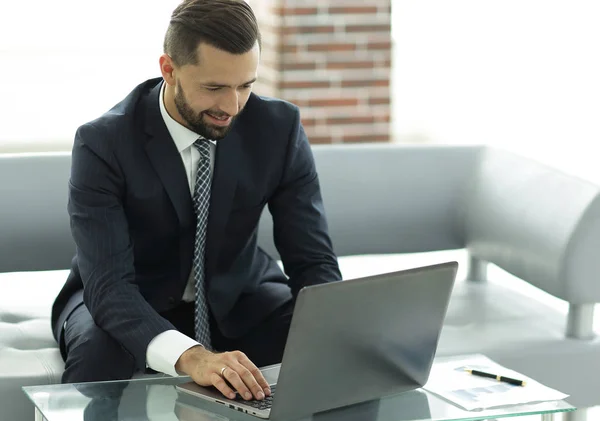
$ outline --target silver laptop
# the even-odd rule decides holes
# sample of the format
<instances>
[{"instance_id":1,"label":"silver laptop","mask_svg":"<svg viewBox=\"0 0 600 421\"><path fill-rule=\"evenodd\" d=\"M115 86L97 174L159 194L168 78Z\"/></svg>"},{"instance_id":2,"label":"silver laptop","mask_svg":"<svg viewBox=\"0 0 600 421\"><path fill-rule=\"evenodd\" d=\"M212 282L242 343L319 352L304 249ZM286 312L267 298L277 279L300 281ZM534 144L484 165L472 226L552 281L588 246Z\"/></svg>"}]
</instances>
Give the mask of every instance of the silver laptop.
<instances>
[{"instance_id":1,"label":"silver laptop","mask_svg":"<svg viewBox=\"0 0 600 421\"><path fill-rule=\"evenodd\" d=\"M427 382L456 276L458 265L455 261L436 265L303 288L298 296L281 364L260 368L273 390L272 396L262 401L229 400L215 388L203 387L191 382L178 385L177 390L224 405L232 409L262 418L281 419L296 419L323 411L381 398L421 387Z\"/></svg>"}]
</instances>

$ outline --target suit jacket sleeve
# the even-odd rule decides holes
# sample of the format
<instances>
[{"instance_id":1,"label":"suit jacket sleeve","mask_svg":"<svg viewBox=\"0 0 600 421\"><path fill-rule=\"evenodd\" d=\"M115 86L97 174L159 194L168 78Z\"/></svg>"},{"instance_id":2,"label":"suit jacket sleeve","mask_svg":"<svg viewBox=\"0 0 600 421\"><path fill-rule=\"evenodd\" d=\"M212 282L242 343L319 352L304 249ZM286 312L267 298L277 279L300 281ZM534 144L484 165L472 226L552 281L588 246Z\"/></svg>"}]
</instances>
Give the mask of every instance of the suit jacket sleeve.
<instances>
[{"instance_id":1,"label":"suit jacket sleeve","mask_svg":"<svg viewBox=\"0 0 600 421\"><path fill-rule=\"evenodd\" d=\"M100 129L88 124L77 130L73 149L68 208L72 233L76 246L78 267L84 287L84 301L97 325L118 341L134 358L138 368L144 368L146 349L149 343L157 334L175 328L157 313L146 301L136 285L132 246L128 231L128 224L123 205L124 189L124 179L110 139Z\"/></svg>"},{"instance_id":2,"label":"suit jacket sleeve","mask_svg":"<svg viewBox=\"0 0 600 421\"><path fill-rule=\"evenodd\" d=\"M295 116L290 135L283 175L279 186L269 202L269 209L273 217L274 241L282 260L294 298L302 287L334 281L341 280L341 276L328 231L326 217L313 155L306 135L300 121L299 111L295 109Z\"/></svg>"}]
</instances>

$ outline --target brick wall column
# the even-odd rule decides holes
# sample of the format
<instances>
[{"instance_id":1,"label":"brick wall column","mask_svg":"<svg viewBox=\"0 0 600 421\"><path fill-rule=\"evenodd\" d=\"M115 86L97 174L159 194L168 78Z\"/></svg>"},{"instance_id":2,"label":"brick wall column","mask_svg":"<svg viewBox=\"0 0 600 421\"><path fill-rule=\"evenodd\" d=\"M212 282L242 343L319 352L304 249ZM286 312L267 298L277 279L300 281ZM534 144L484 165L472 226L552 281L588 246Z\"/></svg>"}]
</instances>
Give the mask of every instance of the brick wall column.
<instances>
[{"instance_id":1,"label":"brick wall column","mask_svg":"<svg viewBox=\"0 0 600 421\"><path fill-rule=\"evenodd\" d=\"M301 109L303 124L312 143L383 142L390 141L391 10L391 0L275 0L247 0L257 15L263 36L263 55L261 60L260 77L255 91L260 94L279 97L297 104Z\"/></svg>"},{"instance_id":2,"label":"brick wall column","mask_svg":"<svg viewBox=\"0 0 600 421\"><path fill-rule=\"evenodd\" d=\"M262 38L262 52L258 80L253 91L259 94L274 97L279 97L280 72L281 68L281 43L280 30L282 23L281 17L278 13L281 3L285 0L246 0L253 10L257 18L261 32Z\"/></svg>"}]
</instances>

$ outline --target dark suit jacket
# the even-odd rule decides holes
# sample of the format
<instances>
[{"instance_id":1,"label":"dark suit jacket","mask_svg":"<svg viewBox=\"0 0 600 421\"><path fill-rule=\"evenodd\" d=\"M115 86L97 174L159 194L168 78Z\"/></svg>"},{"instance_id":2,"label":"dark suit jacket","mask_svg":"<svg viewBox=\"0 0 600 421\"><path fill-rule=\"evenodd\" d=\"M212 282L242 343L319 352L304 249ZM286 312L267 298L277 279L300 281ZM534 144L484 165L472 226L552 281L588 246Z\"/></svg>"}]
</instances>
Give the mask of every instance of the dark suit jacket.
<instances>
[{"instance_id":1,"label":"dark suit jacket","mask_svg":"<svg viewBox=\"0 0 600 421\"><path fill-rule=\"evenodd\" d=\"M161 78L147 81L137 87L122 101L101 117L78 128L73 145L68 207L72 233L77 247L70 274L53 307L52 320L55 337L60 343L63 321L78 302L70 297L80 293L97 325L109 333L133 355L139 368L144 368L147 344L157 335L175 327L158 314L179 304L191 270L196 220L186 175L181 158L161 116L158 104ZM240 336L256 325L273 310L293 297L302 287L342 279L329 236L312 152L300 122L298 108L284 101L265 98L252 94L227 137L218 141L208 222L205 271L210 308L223 334L230 337ZM275 261L257 246L257 227L261 213L267 204L273 217L275 242L284 264L286 275L282 273Z\"/></svg>"}]
</instances>

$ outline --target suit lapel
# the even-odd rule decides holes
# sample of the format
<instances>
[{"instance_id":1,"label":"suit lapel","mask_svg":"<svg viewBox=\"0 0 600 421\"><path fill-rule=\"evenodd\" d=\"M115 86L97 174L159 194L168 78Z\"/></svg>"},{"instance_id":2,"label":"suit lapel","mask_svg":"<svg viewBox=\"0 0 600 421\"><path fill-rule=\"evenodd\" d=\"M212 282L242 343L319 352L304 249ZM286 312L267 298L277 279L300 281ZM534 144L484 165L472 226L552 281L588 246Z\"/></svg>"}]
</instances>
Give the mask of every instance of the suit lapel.
<instances>
[{"instance_id":1,"label":"suit lapel","mask_svg":"<svg viewBox=\"0 0 600 421\"><path fill-rule=\"evenodd\" d=\"M145 127L149 137L146 146L146 152L162 183L176 211L181 226L190 227L195 227L192 198L190 194L188 181L180 155L168 131L160 113L158 102L161 84L159 83L145 99L146 117ZM240 156L241 136L235 125L227 137L217 142L216 154L211 187L211 197L207 229L207 238L205 254L205 269L208 280L215 269L218 256L218 251L221 245L225 226L230 212L238 177L238 164Z\"/></svg>"},{"instance_id":2,"label":"suit lapel","mask_svg":"<svg viewBox=\"0 0 600 421\"><path fill-rule=\"evenodd\" d=\"M205 264L206 277L209 281L215 268L218 257L218 252L223 238L225 225L228 219L230 212L234 194L237 184L241 137L234 126L227 137L217 142L217 150L211 188L211 200L208 219Z\"/></svg>"},{"instance_id":3,"label":"suit lapel","mask_svg":"<svg viewBox=\"0 0 600 421\"><path fill-rule=\"evenodd\" d=\"M161 84L159 83L145 99L146 116L145 127L149 138L146 144L146 151L151 163L158 175L175 209L181 226L194 226L193 219L194 218L191 198L188 181L180 154L164 123L159 107L159 96Z\"/></svg>"}]
</instances>

